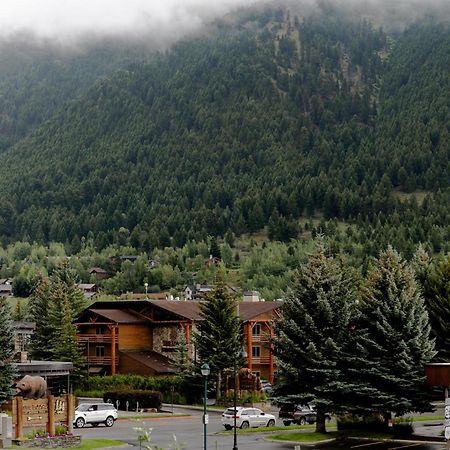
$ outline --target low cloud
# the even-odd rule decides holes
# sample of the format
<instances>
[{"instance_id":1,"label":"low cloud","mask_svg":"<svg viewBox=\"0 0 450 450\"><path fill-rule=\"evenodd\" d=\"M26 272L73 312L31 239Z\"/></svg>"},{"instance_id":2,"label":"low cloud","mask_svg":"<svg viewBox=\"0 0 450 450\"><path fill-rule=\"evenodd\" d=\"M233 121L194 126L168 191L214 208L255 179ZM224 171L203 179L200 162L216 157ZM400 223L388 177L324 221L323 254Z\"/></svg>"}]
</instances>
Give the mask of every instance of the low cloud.
<instances>
[{"instance_id":1,"label":"low cloud","mask_svg":"<svg viewBox=\"0 0 450 450\"><path fill-rule=\"evenodd\" d=\"M135 38L145 37L151 45L160 47L174 42L181 37L203 30L212 21L240 8L270 4L280 6L284 0L114 0L0 0L0 37L7 38L20 35L33 36L39 39L60 44L74 43L80 40L86 40L86 35L98 38L113 36ZM425 15L435 16L446 21L450 16L450 0L286 0L298 14L303 15L314 9L338 8L350 15L365 16L387 27L401 27Z\"/></svg>"}]
</instances>

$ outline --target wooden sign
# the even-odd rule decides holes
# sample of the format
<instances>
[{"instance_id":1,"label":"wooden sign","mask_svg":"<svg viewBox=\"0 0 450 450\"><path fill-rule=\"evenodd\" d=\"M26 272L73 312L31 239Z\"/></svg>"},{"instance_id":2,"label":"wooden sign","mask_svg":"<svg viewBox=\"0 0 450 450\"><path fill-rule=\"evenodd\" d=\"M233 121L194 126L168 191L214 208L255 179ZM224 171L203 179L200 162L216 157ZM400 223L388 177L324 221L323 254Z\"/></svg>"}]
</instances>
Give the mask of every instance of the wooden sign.
<instances>
[{"instance_id":1,"label":"wooden sign","mask_svg":"<svg viewBox=\"0 0 450 450\"><path fill-rule=\"evenodd\" d=\"M71 395L65 395L60 397L49 396L45 399L33 400L25 400L21 397L15 397L11 403L11 407L13 418L13 425L15 428L15 435L16 439L23 437L23 429L31 427L36 428L45 428L50 435L55 435L55 423L67 426L67 431L71 433L73 430L74 408L74 397Z\"/></svg>"}]
</instances>

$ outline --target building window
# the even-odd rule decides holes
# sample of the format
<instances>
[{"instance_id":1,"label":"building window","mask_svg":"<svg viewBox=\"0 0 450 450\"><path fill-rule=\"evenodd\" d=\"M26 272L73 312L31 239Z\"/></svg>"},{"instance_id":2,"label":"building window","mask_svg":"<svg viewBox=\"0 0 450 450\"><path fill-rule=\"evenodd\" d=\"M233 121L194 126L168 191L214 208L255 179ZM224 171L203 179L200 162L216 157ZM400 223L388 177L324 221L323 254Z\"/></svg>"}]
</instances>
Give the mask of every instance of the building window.
<instances>
[{"instance_id":1,"label":"building window","mask_svg":"<svg viewBox=\"0 0 450 450\"><path fill-rule=\"evenodd\" d=\"M259 346L253 346L252 349L252 357L255 358L259 358L261 354L261 347Z\"/></svg>"},{"instance_id":2,"label":"building window","mask_svg":"<svg viewBox=\"0 0 450 450\"><path fill-rule=\"evenodd\" d=\"M96 357L104 357L105 355L105 347L103 346L96 346Z\"/></svg>"},{"instance_id":3,"label":"building window","mask_svg":"<svg viewBox=\"0 0 450 450\"><path fill-rule=\"evenodd\" d=\"M96 334L98 335L105 334L105 326L101 325L96 327Z\"/></svg>"},{"instance_id":4,"label":"building window","mask_svg":"<svg viewBox=\"0 0 450 450\"><path fill-rule=\"evenodd\" d=\"M260 335L261 333L261 325L259 324L255 324L252 329L252 334L255 335Z\"/></svg>"}]
</instances>

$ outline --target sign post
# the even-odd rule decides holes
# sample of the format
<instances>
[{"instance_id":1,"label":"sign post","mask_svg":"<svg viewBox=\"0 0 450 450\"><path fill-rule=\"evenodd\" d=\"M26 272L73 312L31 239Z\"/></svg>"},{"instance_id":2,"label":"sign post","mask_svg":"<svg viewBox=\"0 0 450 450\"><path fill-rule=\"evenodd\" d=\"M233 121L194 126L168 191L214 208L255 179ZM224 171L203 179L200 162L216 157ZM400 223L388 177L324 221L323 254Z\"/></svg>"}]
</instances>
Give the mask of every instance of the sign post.
<instances>
[{"instance_id":1,"label":"sign post","mask_svg":"<svg viewBox=\"0 0 450 450\"><path fill-rule=\"evenodd\" d=\"M444 433L446 441L446 448L450 450L450 398L446 398L445 400L444 421Z\"/></svg>"}]
</instances>

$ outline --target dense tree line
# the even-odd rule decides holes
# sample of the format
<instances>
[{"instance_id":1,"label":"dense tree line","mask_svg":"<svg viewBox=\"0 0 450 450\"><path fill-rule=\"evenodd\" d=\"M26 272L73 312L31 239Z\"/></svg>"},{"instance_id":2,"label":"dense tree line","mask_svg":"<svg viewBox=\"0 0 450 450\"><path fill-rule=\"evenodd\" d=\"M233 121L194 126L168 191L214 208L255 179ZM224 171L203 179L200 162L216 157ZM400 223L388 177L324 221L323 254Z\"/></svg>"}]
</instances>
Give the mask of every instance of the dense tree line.
<instances>
[{"instance_id":1,"label":"dense tree line","mask_svg":"<svg viewBox=\"0 0 450 450\"><path fill-rule=\"evenodd\" d=\"M316 431L325 431L325 412L362 414L367 415L382 414L388 422L392 412L399 416L409 412L431 410L430 398L424 386L425 376L424 367L435 355L435 343L431 336L427 308L413 269L390 247L375 260L365 277L356 282L347 265L338 258L328 255L320 240L308 261L298 267L289 292L281 308L281 317L276 323L274 340L278 374L276 392L280 402L292 401L296 403L315 402L317 409ZM441 304L448 304L448 297Z\"/></svg>"},{"instance_id":2,"label":"dense tree line","mask_svg":"<svg viewBox=\"0 0 450 450\"><path fill-rule=\"evenodd\" d=\"M448 250L449 214L449 153L446 118L448 114L448 27L422 22L393 38L366 21L354 22L335 16L313 16L300 20L280 11L267 11L260 16L248 17L235 24L219 26L216 34L179 43L169 51L130 65L101 79L83 93L66 92L71 100L48 113L49 105L38 98L43 119L35 123L15 146L4 152L0 174L0 190L4 199L0 223L0 234L4 243L20 238L39 242L64 241L73 253L81 250L83 238L90 235L97 250L114 245L130 245L142 251L205 240L207 236L224 236L229 230L236 235L259 230L267 225L270 239L287 241L300 235L298 218L319 215L328 220L336 218L355 225L352 232L372 257L389 242L405 254L410 254L418 242L429 242L435 251ZM89 63L91 78L82 81L84 87L105 69L107 57L94 66L91 57L66 68L66 77L46 99L57 97L73 80L68 75ZM42 91L30 80L36 95Z\"/></svg>"}]
</instances>

